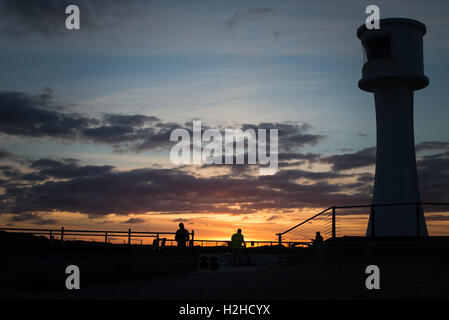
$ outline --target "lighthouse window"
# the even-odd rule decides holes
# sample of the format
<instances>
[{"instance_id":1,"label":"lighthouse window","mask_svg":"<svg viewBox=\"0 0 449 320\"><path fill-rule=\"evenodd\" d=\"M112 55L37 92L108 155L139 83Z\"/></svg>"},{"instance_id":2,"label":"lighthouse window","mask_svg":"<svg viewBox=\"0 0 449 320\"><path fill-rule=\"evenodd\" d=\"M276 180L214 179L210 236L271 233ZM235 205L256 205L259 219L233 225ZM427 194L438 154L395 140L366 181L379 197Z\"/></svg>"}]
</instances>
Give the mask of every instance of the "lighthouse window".
<instances>
[{"instance_id":1,"label":"lighthouse window","mask_svg":"<svg viewBox=\"0 0 449 320\"><path fill-rule=\"evenodd\" d=\"M375 38L367 41L365 46L366 52L366 56L369 62L370 61L376 59L383 59L391 57L391 52L390 37L378 37L380 38Z\"/></svg>"}]
</instances>

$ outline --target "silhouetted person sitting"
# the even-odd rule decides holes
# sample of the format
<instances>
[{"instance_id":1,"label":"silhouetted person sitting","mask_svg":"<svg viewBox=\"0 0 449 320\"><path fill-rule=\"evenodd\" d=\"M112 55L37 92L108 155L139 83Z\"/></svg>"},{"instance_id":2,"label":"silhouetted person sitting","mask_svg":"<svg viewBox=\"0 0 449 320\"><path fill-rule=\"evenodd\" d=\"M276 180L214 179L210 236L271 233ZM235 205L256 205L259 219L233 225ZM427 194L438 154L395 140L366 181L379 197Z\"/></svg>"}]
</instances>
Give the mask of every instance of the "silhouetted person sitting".
<instances>
[{"instance_id":1,"label":"silhouetted person sitting","mask_svg":"<svg viewBox=\"0 0 449 320\"><path fill-rule=\"evenodd\" d=\"M242 244L244 244L244 237L241 232L243 232L239 228L236 233L232 236L231 240L232 244L232 249L233 265L241 265L242 263Z\"/></svg>"},{"instance_id":2,"label":"silhouetted person sitting","mask_svg":"<svg viewBox=\"0 0 449 320\"><path fill-rule=\"evenodd\" d=\"M316 236L314 240L313 239L313 243L316 245L317 244L321 244L323 242L323 238L320 233L321 232L316 232Z\"/></svg>"},{"instance_id":3,"label":"silhouetted person sitting","mask_svg":"<svg viewBox=\"0 0 449 320\"><path fill-rule=\"evenodd\" d=\"M177 230L175 237L175 241L177 242L177 246L180 248L185 248L187 243L189 239L189 234L188 230L186 230L183 223L181 223L180 222L179 227L181 229Z\"/></svg>"}]
</instances>

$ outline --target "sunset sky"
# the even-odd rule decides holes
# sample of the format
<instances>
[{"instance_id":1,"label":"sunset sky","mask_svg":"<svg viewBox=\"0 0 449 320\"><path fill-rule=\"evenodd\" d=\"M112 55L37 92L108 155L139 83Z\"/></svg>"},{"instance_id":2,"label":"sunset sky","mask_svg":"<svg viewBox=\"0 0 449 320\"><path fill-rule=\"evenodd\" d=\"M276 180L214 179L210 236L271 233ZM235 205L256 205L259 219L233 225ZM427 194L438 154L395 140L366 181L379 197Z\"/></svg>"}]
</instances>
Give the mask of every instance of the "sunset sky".
<instances>
[{"instance_id":1,"label":"sunset sky","mask_svg":"<svg viewBox=\"0 0 449 320\"><path fill-rule=\"evenodd\" d=\"M174 231L181 221L200 238L226 239L239 227L248 239L275 240L275 234L332 205L367 204L371 201L376 143L374 98L357 87L363 61L361 45L354 32L366 19L365 9L372 1L167 1L60 0L0 1L0 225L12 227L72 228L150 231ZM375 1L381 11L381 18L398 17L414 18L426 24L428 33L424 36L425 73L430 79L430 86L415 93L415 133L421 194L424 201L449 202L449 110L447 104L449 64L449 1ZM257 165L208 165L175 166L170 161L170 133L177 128L191 129L192 120L201 120L205 128L248 128L279 129L279 171L274 175L259 176ZM65 6L76 3L81 8L81 31L65 30ZM443 215L433 215L428 221L441 227L449 219ZM363 232L366 221L354 223Z\"/></svg>"}]
</instances>

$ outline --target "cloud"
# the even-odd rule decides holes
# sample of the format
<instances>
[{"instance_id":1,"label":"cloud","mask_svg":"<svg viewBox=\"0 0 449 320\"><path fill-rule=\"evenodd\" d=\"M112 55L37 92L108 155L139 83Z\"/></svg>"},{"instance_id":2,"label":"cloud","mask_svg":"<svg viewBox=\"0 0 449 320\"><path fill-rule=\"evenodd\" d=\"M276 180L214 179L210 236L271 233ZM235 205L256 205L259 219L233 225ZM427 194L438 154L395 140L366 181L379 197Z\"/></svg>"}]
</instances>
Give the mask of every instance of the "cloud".
<instances>
[{"instance_id":1,"label":"cloud","mask_svg":"<svg viewBox=\"0 0 449 320\"><path fill-rule=\"evenodd\" d=\"M305 154L299 153L285 152L281 152L278 157L280 161L299 160L303 160L314 161L320 158L320 156L319 154L309 153Z\"/></svg>"},{"instance_id":2,"label":"cloud","mask_svg":"<svg viewBox=\"0 0 449 320\"><path fill-rule=\"evenodd\" d=\"M104 120L108 125L124 126L141 127L149 123L158 122L161 120L156 117L152 116L136 115L125 115L111 114L107 114L104 116Z\"/></svg>"},{"instance_id":3,"label":"cloud","mask_svg":"<svg viewBox=\"0 0 449 320\"><path fill-rule=\"evenodd\" d=\"M75 113L67 113L59 111L65 108L53 102L51 93L45 90L43 94L34 96L26 94L13 92L0 92L0 132L10 135L38 137L49 136L55 136L63 138L72 138L76 136L77 130L96 123L96 120L85 117Z\"/></svg>"},{"instance_id":4,"label":"cloud","mask_svg":"<svg viewBox=\"0 0 449 320\"><path fill-rule=\"evenodd\" d=\"M330 203L354 203L369 199L357 191L363 184L330 184L323 179L340 176L334 173L314 173L297 170L282 171L273 176L249 177L245 180L229 176L201 177L175 169L136 169L127 171L104 170L93 176L87 170L84 176L79 175L62 181L51 180L41 183L28 186L19 185L7 187L5 193L2 197L3 202L2 213L27 213L60 211L87 213L91 217L99 217L113 213L118 215L141 214L148 212L156 212L165 214L176 213L202 213L206 212L240 214L256 212L259 210L274 209L278 210L307 207L320 207ZM301 185L294 181L300 177L305 177L317 183ZM241 205L240 209L235 208L236 203ZM352 195L345 194L352 189ZM57 169L61 163L55 163Z\"/></svg>"},{"instance_id":5,"label":"cloud","mask_svg":"<svg viewBox=\"0 0 449 320\"><path fill-rule=\"evenodd\" d=\"M314 128L310 124L304 123L300 124L287 122L279 123L281 122L263 122L257 125L253 124L243 124L241 130L253 129L257 132L258 129L264 129L268 131L274 129L278 129L279 150L287 152L295 151L299 148L308 145L314 146L327 137L319 134L313 134L309 132Z\"/></svg>"},{"instance_id":6,"label":"cloud","mask_svg":"<svg viewBox=\"0 0 449 320\"><path fill-rule=\"evenodd\" d=\"M121 224L140 224L146 222L146 220L145 219L137 218L131 218L125 221L121 222Z\"/></svg>"},{"instance_id":7,"label":"cloud","mask_svg":"<svg viewBox=\"0 0 449 320\"><path fill-rule=\"evenodd\" d=\"M421 142L416 145L416 151L419 152L427 150L448 150L449 148L449 142L443 141L423 141L425 142Z\"/></svg>"},{"instance_id":8,"label":"cloud","mask_svg":"<svg viewBox=\"0 0 449 320\"><path fill-rule=\"evenodd\" d=\"M55 102L54 93L50 88L46 88L43 93L36 95L14 92L0 92L0 133L8 135L35 138L42 137L109 145L117 152L140 152L148 150L161 150L174 145L170 140L171 132L179 128L186 129L192 137L192 121L181 123L165 122L154 116L138 115L108 114L95 118L70 111L67 104ZM259 129L271 130L278 129L279 133L279 147L281 151L295 151L306 145L317 145L325 136L311 133L312 127L306 123L299 124L290 122L282 123L263 122L258 124L243 124L239 127L243 130L252 129L257 133ZM203 132L209 128L203 123L202 128Z\"/></svg>"},{"instance_id":9,"label":"cloud","mask_svg":"<svg viewBox=\"0 0 449 320\"><path fill-rule=\"evenodd\" d=\"M37 175L42 178L50 177L57 178L65 178L86 177L106 174L112 171L115 167L106 165L100 166L95 166L91 165L85 166L80 166L77 160L71 159L66 159L59 161L48 159L39 159L31 163L30 167L34 169L39 169Z\"/></svg>"},{"instance_id":10,"label":"cloud","mask_svg":"<svg viewBox=\"0 0 449 320\"><path fill-rule=\"evenodd\" d=\"M225 25L229 28L233 28L242 23L249 22L251 22L261 17L275 13L275 10L274 10L270 8L252 8L247 10L234 13L232 16L225 21Z\"/></svg>"},{"instance_id":11,"label":"cloud","mask_svg":"<svg viewBox=\"0 0 449 320\"><path fill-rule=\"evenodd\" d=\"M444 152L438 154L426 156L417 161L418 170L418 174L422 198L428 201L447 202L449 201L449 152Z\"/></svg>"},{"instance_id":12,"label":"cloud","mask_svg":"<svg viewBox=\"0 0 449 320\"><path fill-rule=\"evenodd\" d=\"M138 12L135 7L127 1L113 0L37 0L30 1L18 0L13 1L5 0L0 0L0 15L2 18L0 22L0 32L12 38L20 38L36 34L48 37L62 36L68 32L65 26L65 21L68 16L65 12L66 7L73 4L79 6L81 13L81 30L86 30L92 32L102 29L102 26L108 24L107 17L118 17L135 16Z\"/></svg>"},{"instance_id":13,"label":"cloud","mask_svg":"<svg viewBox=\"0 0 449 320\"><path fill-rule=\"evenodd\" d=\"M189 219L182 218L178 218L171 221L174 222L186 223L192 221Z\"/></svg>"},{"instance_id":14,"label":"cloud","mask_svg":"<svg viewBox=\"0 0 449 320\"><path fill-rule=\"evenodd\" d=\"M283 155L284 159L308 158L317 163L322 161L334 164L332 170L319 172L301 169L281 168L276 174L271 176L220 174L213 176L201 176L185 167L171 169L147 168L119 171L109 166L86 166L73 159L54 160L44 159L29 161L27 170L38 176L45 176L44 180L21 183L19 174L12 174L9 183L3 185L5 192L0 197L1 205L0 212L14 214L14 221L33 221L37 223L48 223L39 221L37 213L50 213L55 211L72 212L85 214L92 218L101 218L110 214L127 215L151 212L162 214L190 214L194 213L235 214L248 214L262 212L277 212L272 216L282 216L283 212L304 208L321 208L333 205L351 205L370 204L374 177L371 172L353 173L341 173L340 170L364 166L373 155L372 147L351 154L320 157L314 154L291 153ZM449 186L449 154L443 152L438 154L423 156L418 161L418 169L423 201L448 202ZM1 168L4 172L12 169L6 165ZM349 164L341 165L342 158L347 160ZM139 223L132 218L125 223Z\"/></svg>"},{"instance_id":15,"label":"cloud","mask_svg":"<svg viewBox=\"0 0 449 320\"><path fill-rule=\"evenodd\" d=\"M374 165L376 160L376 147L369 147L356 152L338 155L334 155L321 158L321 162L331 164L332 170L336 171L340 171L347 170L369 166Z\"/></svg>"},{"instance_id":16,"label":"cloud","mask_svg":"<svg viewBox=\"0 0 449 320\"><path fill-rule=\"evenodd\" d=\"M331 164L332 170L337 171L349 170L374 165L376 160L376 147L370 147L351 153L347 153L338 155L324 156L319 159L320 162ZM434 155L429 155L424 157L426 164L430 164L432 159L435 161L431 165L446 165L446 161L444 157L449 155L449 142L443 141L424 141L426 142L421 142L416 145L416 152L418 153L430 150L445 150L445 152ZM297 159L301 159L304 155L299 154ZM284 157L288 157L287 153ZM310 155L309 158L314 156Z\"/></svg>"},{"instance_id":17,"label":"cloud","mask_svg":"<svg viewBox=\"0 0 449 320\"><path fill-rule=\"evenodd\" d=\"M57 220L53 219L43 219L40 215L32 213L24 213L26 214L14 215L9 221L10 224L13 224L17 222L30 222L36 225L42 226L43 225L53 225L57 223Z\"/></svg>"},{"instance_id":18,"label":"cloud","mask_svg":"<svg viewBox=\"0 0 449 320\"><path fill-rule=\"evenodd\" d=\"M4 150L0 150L0 160L15 159L16 157L16 156L9 152Z\"/></svg>"},{"instance_id":19,"label":"cloud","mask_svg":"<svg viewBox=\"0 0 449 320\"><path fill-rule=\"evenodd\" d=\"M164 123L154 116L136 115L117 115L107 114L100 118L94 118L69 111L67 106L54 101L53 92L47 88L42 94L36 95L14 92L0 92L0 133L8 135L34 138L41 137L106 144L113 146L118 151L131 151L138 152L151 149L156 149L170 144L170 134L173 129L180 127L173 123ZM2 152L0 158L9 157L8 153Z\"/></svg>"},{"instance_id":20,"label":"cloud","mask_svg":"<svg viewBox=\"0 0 449 320\"><path fill-rule=\"evenodd\" d=\"M157 168L144 168L119 171L116 167L105 165L84 165L75 159L24 159L4 150L0 150L0 160L9 162L0 166L2 176L0 180L4 193L0 195L0 212L13 214L38 223L48 223L45 219L38 219L36 213L48 213L56 211L81 213L93 218L99 218L111 214L123 215L142 214L149 212L164 214L180 214L203 213L251 214L262 211L287 212L292 209L326 207L332 205L353 205L370 203L373 178L371 172L351 173L345 171L373 166L375 162L375 147L365 148L359 151L330 155L300 152L302 147L318 145L327 136L313 133L313 127L306 123L280 122L265 122L257 124L245 123L239 126L242 130L279 129L280 170L273 176L259 176L254 173L254 166L231 166L228 173L200 175L188 166L171 169ZM73 112L66 104L55 101L54 93L49 87L40 94L34 95L12 92L0 92L0 134L30 138L48 138L108 145L118 152L139 152L145 150L158 150L172 145L169 138L173 129L184 128L191 133L192 121L181 123L165 122L156 117L144 115L106 114L95 117ZM446 201L449 187L449 156L448 143L443 141L427 141L417 145L418 150L438 150L442 152L419 157L418 164L423 199L430 201ZM320 163L330 164L331 169L326 171L315 171L311 166ZM308 164L308 169L293 167L293 165ZM20 171L11 161L21 163ZM194 168L202 170L208 166ZM203 131L209 127L204 124Z\"/></svg>"},{"instance_id":21,"label":"cloud","mask_svg":"<svg viewBox=\"0 0 449 320\"><path fill-rule=\"evenodd\" d=\"M12 166L6 165L8 166L0 166L0 171L2 174L4 176L11 179L17 178L21 176L22 174L22 172L16 168Z\"/></svg>"}]
</instances>

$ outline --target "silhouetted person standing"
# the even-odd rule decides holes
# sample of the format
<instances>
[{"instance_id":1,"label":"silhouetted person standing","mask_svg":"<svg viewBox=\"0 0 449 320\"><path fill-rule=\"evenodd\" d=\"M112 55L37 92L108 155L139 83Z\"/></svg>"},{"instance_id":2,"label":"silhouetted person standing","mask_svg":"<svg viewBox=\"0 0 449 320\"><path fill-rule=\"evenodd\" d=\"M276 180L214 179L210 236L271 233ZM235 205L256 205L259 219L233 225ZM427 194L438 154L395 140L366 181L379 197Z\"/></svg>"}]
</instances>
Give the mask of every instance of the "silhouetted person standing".
<instances>
[{"instance_id":1,"label":"silhouetted person standing","mask_svg":"<svg viewBox=\"0 0 449 320\"><path fill-rule=\"evenodd\" d=\"M177 230L175 237L175 241L177 242L177 246L180 248L185 248L186 246L186 244L189 239L189 234L188 230L186 230L183 223L180 223L179 226L179 230Z\"/></svg>"},{"instance_id":2,"label":"silhouetted person standing","mask_svg":"<svg viewBox=\"0 0 449 320\"><path fill-rule=\"evenodd\" d=\"M320 233L321 232L316 232L316 236L314 240L313 241L313 255L319 258L320 260L324 253L324 249L323 242L324 240Z\"/></svg>"},{"instance_id":3,"label":"silhouetted person standing","mask_svg":"<svg viewBox=\"0 0 449 320\"><path fill-rule=\"evenodd\" d=\"M242 263L242 244L244 244L244 237L241 230L242 229L238 229L236 233L232 236L231 240L232 244L232 249L233 265L241 265Z\"/></svg>"}]
</instances>

